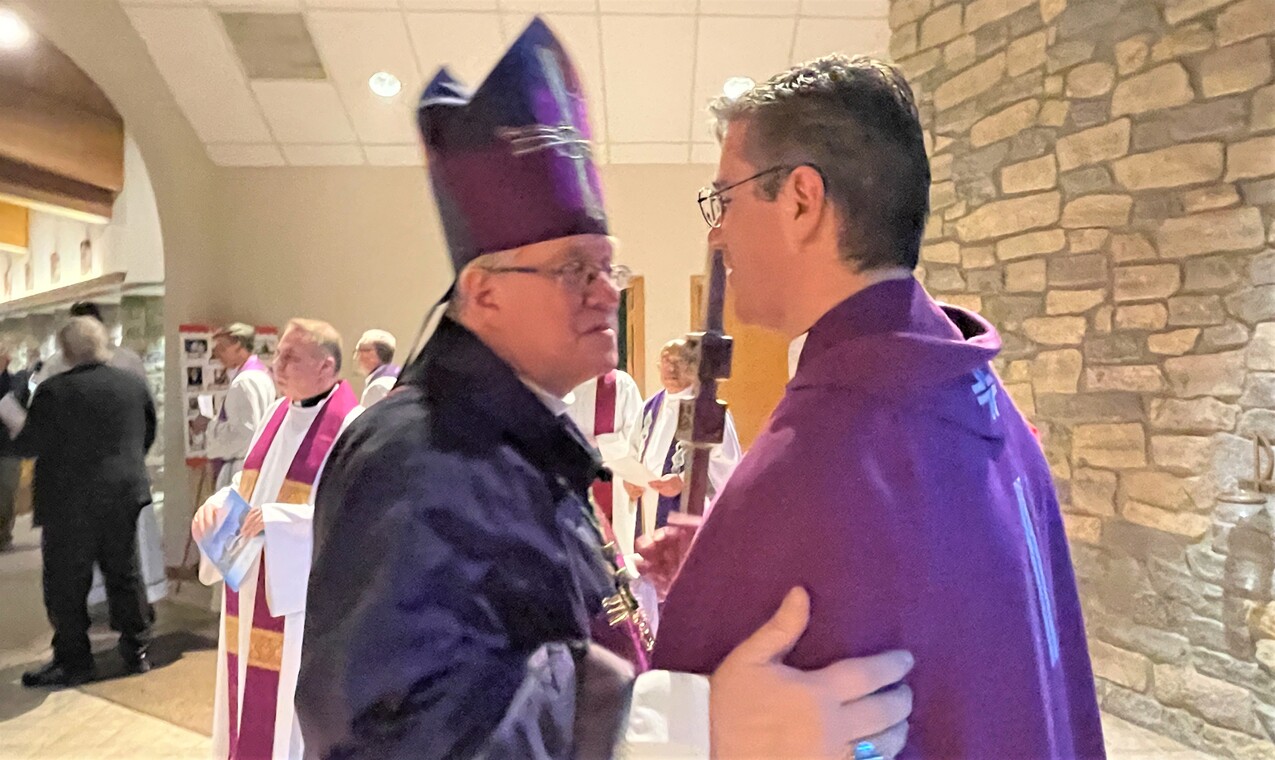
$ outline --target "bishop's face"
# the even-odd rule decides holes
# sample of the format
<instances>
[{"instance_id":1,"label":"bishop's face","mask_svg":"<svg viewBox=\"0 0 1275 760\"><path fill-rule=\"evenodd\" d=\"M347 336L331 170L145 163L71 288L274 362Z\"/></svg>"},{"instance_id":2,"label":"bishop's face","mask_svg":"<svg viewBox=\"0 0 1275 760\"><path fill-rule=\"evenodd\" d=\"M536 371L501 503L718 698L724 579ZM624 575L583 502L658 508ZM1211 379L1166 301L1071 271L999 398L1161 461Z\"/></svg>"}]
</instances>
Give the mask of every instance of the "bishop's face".
<instances>
[{"instance_id":1,"label":"bishop's face","mask_svg":"<svg viewBox=\"0 0 1275 760\"><path fill-rule=\"evenodd\" d=\"M479 335L522 376L554 394L565 396L576 386L617 366L617 333L619 294L609 275L614 247L610 238L599 235L580 235L538 243L513 251L471 276L476 285L468 296L471 301L465 312Z\"/></svg>"}]
</instances>

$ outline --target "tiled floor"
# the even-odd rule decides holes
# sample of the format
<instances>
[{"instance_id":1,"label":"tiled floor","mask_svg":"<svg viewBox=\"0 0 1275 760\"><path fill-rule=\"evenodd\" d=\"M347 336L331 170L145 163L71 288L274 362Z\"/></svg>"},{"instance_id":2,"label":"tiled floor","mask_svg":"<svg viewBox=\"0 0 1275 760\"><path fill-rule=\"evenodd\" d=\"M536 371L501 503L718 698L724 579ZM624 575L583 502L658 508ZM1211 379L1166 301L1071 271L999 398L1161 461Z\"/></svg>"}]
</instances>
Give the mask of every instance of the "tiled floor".
<instances>
[{"instance_id":1,"label":"tiled floor","mask_svg":"<svg viewBox=\"0 0 1275 760\"><path fill-rule=\"evenodd\" d=\"M27 519L20 521L17 549L0 555L0 690L0 760L68 759L81 760L116 758L134 760L180 760L209 757L210 739L205 735L77 689L52 692L23 689L19 682L21 670L47 657L48 630L40 597L38 544ZM1209 760L1206 756L1120 719L1103 716L1110 760ZM201 614L170 607L160 609L161 619L198 620ZM132 677L142 686L162 678L158 670L151 674ZM110 636L102 638L98 647L110 647Z\"/></svg>"}]
</instances>

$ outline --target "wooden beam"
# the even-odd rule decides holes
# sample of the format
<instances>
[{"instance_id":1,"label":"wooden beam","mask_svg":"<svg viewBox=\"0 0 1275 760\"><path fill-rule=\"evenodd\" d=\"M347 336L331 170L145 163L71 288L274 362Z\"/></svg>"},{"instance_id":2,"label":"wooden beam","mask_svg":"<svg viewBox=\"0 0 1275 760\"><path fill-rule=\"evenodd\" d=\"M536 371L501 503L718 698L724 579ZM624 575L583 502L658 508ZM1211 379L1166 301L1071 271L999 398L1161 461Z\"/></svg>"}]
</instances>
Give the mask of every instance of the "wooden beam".
<instances>
[{"instance_id":1,"label":"wooden beam","mask_svg":"<svg viewBox=\"0 0 1275 760\"><path fill-rule=\"evenodd\" d=\"M99 277L12 300L0 304L0 320L19 312L26 312L59 304L91 299L107 294L118 294L125 279L125 273L117 272L103 275Z\"/></svg>"}]
</instances>

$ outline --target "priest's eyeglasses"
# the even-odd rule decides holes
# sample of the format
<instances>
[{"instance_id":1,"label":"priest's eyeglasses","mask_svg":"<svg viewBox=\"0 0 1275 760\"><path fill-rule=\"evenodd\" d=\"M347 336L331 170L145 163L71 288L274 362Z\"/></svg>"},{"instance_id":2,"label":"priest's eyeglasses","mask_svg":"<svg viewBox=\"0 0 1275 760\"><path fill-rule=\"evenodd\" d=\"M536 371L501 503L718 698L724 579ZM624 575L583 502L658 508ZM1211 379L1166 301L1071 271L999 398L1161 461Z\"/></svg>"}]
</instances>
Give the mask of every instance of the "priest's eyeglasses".
<instances>
[{"instance_id":1,"label":"priest's eyeglasses","mask_svg":"<svg viewBox=\"0 0 1275 760\"><path fill-rule=\"evenodd\" d=\"M739 181L717 189L707 186L699 190L697 200L702 215L708 225L713 228L720 227L725 208L722 197L723 193L747 183L780 171L790 171L797 167L785 165L777 165Z\"/></svg>"},{"instance_id":2,"label":"priest's eyeglasses","mask_svg":"<svg viewBox=\"0 0 1275 760\"><path fill-rule=\"evenodd\" d=\"M777 172L790 172L802 166L807 166L813 168L824 178L822 170L816 165L808 163L789 165L777 165L739 181L723 187L715 189L711 186L707 186L699 190L697 200L701 213L707 224L712 228L720 228L725 209L725 203L722 196L725 192L742 185Z\"/></svg>"},{"instance_id":3,"label":"priest's eyeglasses","mask_svg":"<svg viewBox=\"0 0 1275 760\"><path fill-rule=\"evenodd\" d=\"M606 265L602 266L576 260L555 268L547 268L512 266L503 266L485 267L487 271L494 273L514 273L535 274L557 280L569 290L582 292L591 286L600 278L604 278L618 290L624 290L633 280L632 270L624 265Z\"/></svg>"}]
</instances>

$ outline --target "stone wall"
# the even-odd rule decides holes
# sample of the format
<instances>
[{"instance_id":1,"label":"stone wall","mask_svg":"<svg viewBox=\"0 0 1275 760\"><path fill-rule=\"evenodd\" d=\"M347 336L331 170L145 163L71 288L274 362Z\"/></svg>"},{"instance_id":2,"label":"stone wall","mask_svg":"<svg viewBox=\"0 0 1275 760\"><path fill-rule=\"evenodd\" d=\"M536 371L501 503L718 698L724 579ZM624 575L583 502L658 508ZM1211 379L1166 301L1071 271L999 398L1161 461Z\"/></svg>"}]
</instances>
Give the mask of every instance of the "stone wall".
<instances>
[{"instance_id":1,"label":"stone wall","mask_svg":"<svg viewBox=\"0 0 1275 760\"><path fill-rule=\"evenodd\" d=\"M1251 434L1275 435L1275 88L1272 84L1275 0L891 0L892 51L918 92L933 167L932 210L921 266L926 285L937 297L978 310L998 326L1005 342L998 368L1018 406L1040 427L1064 507L1084 599L1103 708L1221 757L1275 757L1275 623L1271 571L1275 547L1268 510L1217 502L1252 466Z\"/></svg>"}]
</instances>

